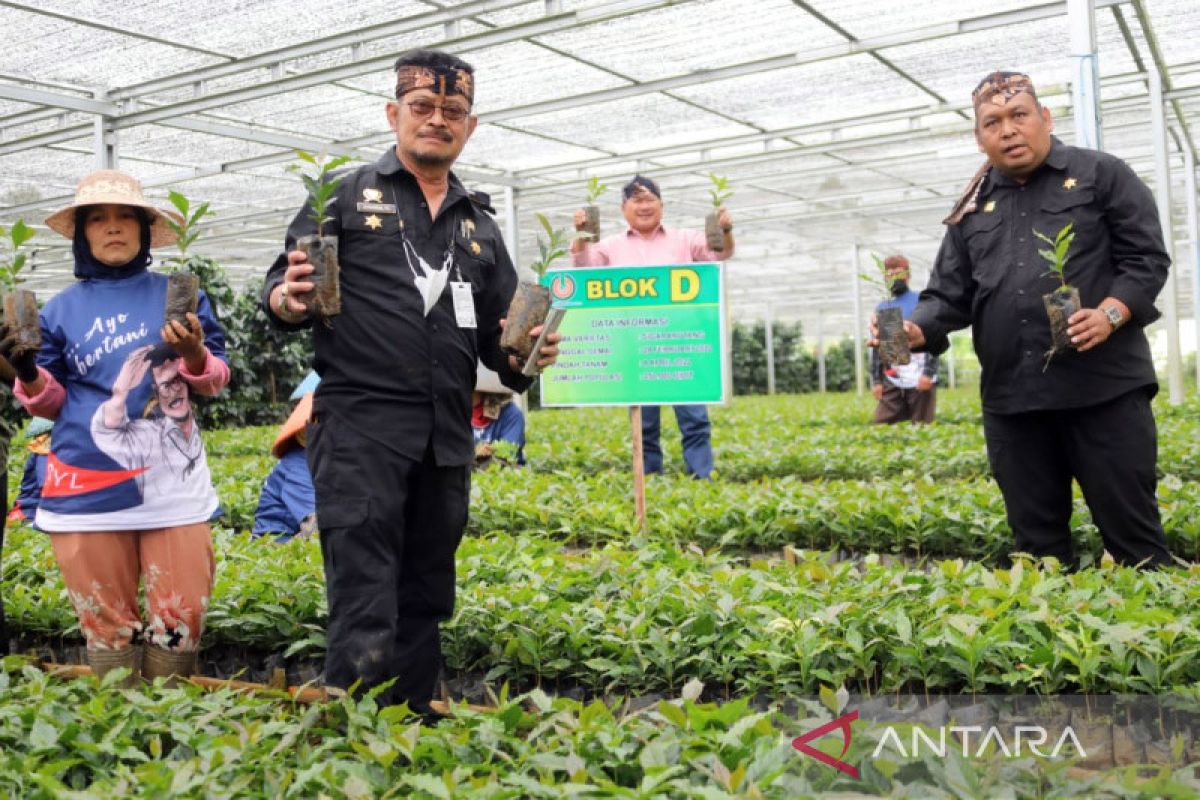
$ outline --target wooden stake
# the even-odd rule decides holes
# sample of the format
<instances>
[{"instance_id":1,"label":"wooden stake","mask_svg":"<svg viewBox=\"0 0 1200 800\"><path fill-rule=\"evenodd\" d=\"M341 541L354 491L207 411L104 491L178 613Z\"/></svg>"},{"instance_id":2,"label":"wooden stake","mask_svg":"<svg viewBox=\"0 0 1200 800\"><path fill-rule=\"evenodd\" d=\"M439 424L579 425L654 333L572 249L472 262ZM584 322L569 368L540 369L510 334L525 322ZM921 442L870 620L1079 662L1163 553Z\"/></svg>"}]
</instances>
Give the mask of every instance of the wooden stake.
<instances>
[{"instance_id":1,"label":"wooden stake","mask_svg":"<svg viewBox=\"0 0 1200 800\"><path fill-rule=\"evenodd\" d=\"M632 452L634 485L633 486L635 506L635 512L641 533L646 534L647 528L645 498L645 477L643 457L642 420L642 411L640 406L631 406L629 410L632 438Z\"/></svg>"}]
</instances>

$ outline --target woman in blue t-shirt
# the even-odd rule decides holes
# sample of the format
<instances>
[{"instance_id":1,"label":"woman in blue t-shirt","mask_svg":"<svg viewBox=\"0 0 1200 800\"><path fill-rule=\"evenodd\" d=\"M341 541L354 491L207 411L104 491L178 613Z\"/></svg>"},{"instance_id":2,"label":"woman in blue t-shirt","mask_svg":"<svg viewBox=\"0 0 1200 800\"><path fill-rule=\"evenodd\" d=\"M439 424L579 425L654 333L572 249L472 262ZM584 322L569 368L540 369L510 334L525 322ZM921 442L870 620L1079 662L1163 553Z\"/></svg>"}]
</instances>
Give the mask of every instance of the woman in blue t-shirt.
<instances>
[{"instance_id":1,"label":"woman in blue t-shirt","mask_svg":"<svg viewBox=\"0 0 1200 800\"><path fill-rule=\"evenodd\" d=\"M44 485L34 525L47 532L86 640L88 660L97 676L120 666L150 678L192 674L213 581L214 564L208 520L219 506L189 397L216 394L229 380L223 335L206 295L200 291L196 310L183 320L165 320L167 276L150 272L150 248L174 243L176 235L166 218L182 223L180 215L147 204L138 180L120 171L101 170L86 176L77 187L74 202L49 217L45 224L72 242L77 282L48 300L40 314L40 351L21 350L14 330L4 330L0 351L17 373L15 393L30 413L54 420ZM139 581L145 583L146 615L138 607Z\"/></svg>"}]
</instances>

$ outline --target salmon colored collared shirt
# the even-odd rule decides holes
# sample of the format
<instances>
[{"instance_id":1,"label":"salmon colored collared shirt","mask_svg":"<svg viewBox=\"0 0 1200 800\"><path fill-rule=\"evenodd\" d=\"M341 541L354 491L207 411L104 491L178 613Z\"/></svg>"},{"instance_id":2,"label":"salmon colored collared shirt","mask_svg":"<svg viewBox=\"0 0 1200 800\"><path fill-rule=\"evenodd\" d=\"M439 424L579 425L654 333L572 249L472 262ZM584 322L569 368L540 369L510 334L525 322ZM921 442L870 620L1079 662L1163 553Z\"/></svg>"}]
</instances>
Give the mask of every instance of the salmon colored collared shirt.
<instances>
[{"instance_id":1,"label":"salmon colored collared shirt","mask_svg":"<svg viewBox=\"0 0 1200 800\"><path fill-rule=\"evenodd\" d=\"M629 227L625 232L607 237L594 244L586 244L582 251L572 254L572 263L574 267L663 265L724 260L730 256L731 252L718 252L707 249L704 231L688 229L668 229L660 225L653 235L646 238Z\"/></svg>"}]
</instances>

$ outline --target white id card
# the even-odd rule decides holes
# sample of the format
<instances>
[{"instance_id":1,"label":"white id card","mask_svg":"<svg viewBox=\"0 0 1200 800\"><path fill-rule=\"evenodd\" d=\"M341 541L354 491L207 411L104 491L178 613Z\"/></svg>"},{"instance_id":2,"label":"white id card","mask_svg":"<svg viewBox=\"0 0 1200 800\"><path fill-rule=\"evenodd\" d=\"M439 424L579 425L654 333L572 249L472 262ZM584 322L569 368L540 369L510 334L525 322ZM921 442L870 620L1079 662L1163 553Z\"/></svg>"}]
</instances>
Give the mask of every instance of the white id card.
<instances>
[{"instance_id":1,"label":"white id card","mask_svg":"<svg viewBox=\"0 0 1200 800\"><path fill-rule=\"evenodd\" d=\"M451 282L452 297L457 326L461 328L476 328L477 324L472 292L472 284L468 282Z\"/></svg>"}]
</instances>

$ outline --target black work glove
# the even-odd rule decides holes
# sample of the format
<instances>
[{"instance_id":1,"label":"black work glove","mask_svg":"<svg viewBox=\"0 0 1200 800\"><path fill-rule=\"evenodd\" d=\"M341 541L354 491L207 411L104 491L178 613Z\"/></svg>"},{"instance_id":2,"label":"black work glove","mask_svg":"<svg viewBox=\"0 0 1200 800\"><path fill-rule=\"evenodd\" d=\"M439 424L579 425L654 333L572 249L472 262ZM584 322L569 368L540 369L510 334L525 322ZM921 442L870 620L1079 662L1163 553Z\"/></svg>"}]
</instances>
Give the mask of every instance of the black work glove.
<instances>
[{"instance_id":1,"label":"black work glove","mask_svg":"<svg viewBox=\"0 0 1200 800\"><path fill-rule=\"evenodd\" d=\"M25 383L33 383L38 377L39 373L36 362L37 356L37 350L26 350L14 352L18 345L18 331L6 325L0 325L0 356L10 364L18 379Z\"/></svg>"}]
</instances>

